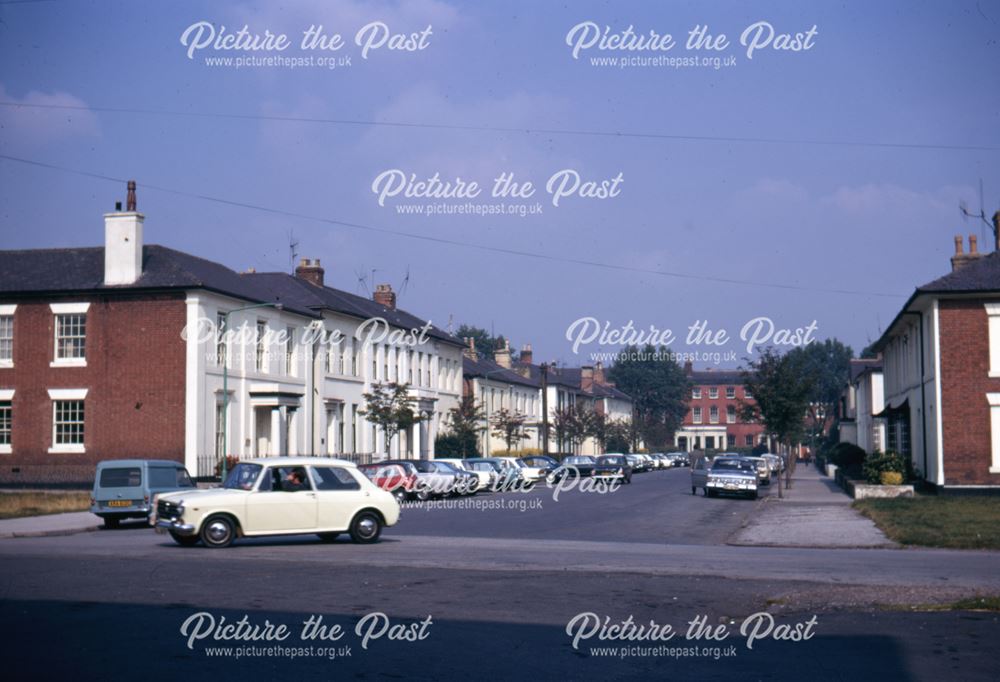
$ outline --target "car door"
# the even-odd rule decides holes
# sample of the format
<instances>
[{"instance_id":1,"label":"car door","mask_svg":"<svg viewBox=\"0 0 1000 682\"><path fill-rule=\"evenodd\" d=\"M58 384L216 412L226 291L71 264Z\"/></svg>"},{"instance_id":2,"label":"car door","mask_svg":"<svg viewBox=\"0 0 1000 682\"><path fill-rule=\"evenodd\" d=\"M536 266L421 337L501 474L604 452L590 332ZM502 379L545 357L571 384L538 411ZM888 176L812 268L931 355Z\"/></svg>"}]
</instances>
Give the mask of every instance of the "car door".
<instances>
[{"instance_id":1,"label":"car door","mask_svg":"<svg viewBox=\"0 0 1000 682\"><path fill-rule=\"evenodd\" d=\"M691 484L692 488L703 488L707 485L708 462L707 457L698 457L691 471Z\"/></svg>"},{"instance_id":2,"label":"car door","mask_svg":"<svg viewBox=\"0 0 1000 682\"><path fill-rule=\"evenodd\" d=\"M334 466L310 466L318 503L318 529L324 531L346 531L349 527L355 511L359 509L370 495L346 468Z\"/></svg>"},{"instance_id":3,"label":"car door","mask_svg":"<svg viewBox=\"0 0 1000 682\"><path fill-rule=\"evenodd\" d=\"M266 469L257 490L246 497L246 522L244 530L247 534L291 532L312 532L317 528L318 508L317 494L308 476L304 476L304 482L298 490L291 490L284 483L295 469L304 471L305 467L273 466Z\"/></svg>"}]
</instances>

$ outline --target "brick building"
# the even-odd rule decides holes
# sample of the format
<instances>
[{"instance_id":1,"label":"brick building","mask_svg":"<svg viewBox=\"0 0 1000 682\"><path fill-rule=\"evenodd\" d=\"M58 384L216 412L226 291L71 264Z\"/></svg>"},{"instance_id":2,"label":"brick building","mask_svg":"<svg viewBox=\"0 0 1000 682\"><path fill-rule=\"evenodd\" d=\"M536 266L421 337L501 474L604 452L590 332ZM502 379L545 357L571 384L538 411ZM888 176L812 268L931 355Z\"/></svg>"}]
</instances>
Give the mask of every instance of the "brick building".
<instances>
[{"instance_id":1,"label":"brick building","mask_svg":"<svg viewBox=\"0 0 1000 682\"><path fill-rule=\"evenodd\" d=\"M759 444L764 436L761 423L748 422L743 419L743 405L753 404L753 397L744 386L740 372L733 370L718 370L710 369L699 371L693 369L692 363L687 362L684 369L692 388L689 407L681 426L675 434L675 445L679 450L689 451L701 449L727 450L752 448Z\"/></svg>"},{"instance_id":2,"label":"brick building","mask_svg":"<svg viewBox=\"0 0 1000 682\"><path fill-rule=\"evenodd\" d=\"M98 460L122 458L156 458L180 460L196 476L212 476L224 453L240 458L282 454L333 454L355 458L428 455L447 411L458 404L462 389L462 341L399 308L389 285L379 285L372 300L325 286L319 261L304 260L295 273L237 273L225 266L165 247L143 244L144 216L137 211L131 182L127 209L106 214L104 247L0 251L0 484L89 483ZM363 416L364 394L376 382L403 382L424 419L390 441Z\"/></svg>"},{"instance_id":3,"label":"brick building","mask_svg":"<svg viewBox=\"0 0 1000 682\"><path fill-rule=\"evenodd\" d=\"M942 490L1000 488L1000 253L978 253L976 236L969 236L969 253L964 253L962 237L956 237L951 273L917 288L874 347L883 357L885 409L880 415L886 423L886 449L906 455L928 483ZM994 216L994 227L1000 234L1000 213Z\"/></svg>"}]
</instances>

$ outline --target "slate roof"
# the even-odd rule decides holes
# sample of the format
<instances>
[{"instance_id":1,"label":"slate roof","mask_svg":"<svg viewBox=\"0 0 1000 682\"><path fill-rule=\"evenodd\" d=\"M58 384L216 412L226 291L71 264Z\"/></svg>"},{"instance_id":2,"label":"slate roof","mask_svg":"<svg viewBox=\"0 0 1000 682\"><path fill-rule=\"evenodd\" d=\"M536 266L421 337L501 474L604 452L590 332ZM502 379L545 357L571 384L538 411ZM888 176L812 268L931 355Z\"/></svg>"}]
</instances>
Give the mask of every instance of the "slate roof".
<instances>
[{"instance_id":1,"label":"slate roof","mask_svg":"<svg viewBox=\"0 0 1000 682\"><path fill-rule=\"evenodd\" d=\"M742 385L744 381L741 371L727 370L711 371L705 370L703 371L693 371L687 376L693 386L705 385Z\"/></svg>"},{"instance_id":2,"label":"slate roof","mask_svg":"<svg viewBox=\"0 0 1000 682\"><path fill-rule=\"evenodd\" d=\"M1000 253L993 252L967 263L959 269L917 288L917 292L924 293L995 292L1000 291Z\"/></svg>"},{"instance_id":3,"label":"slate roof","mask_svg":"<svg viewBox=\"0 0 1000 682\"><path fill-rule=\"evenodd\" d=\"M505 368L494 362L483 358L473 360L463 355L463 375L468 376L487 379L495 381L538 388L540 384L538 379L523 376L514 370Z\"/></svg>"},{"instance_id":4,"label":"slate roof","mask_svg":"<svg viewBox=\"0 0 1000 682\"><path fill-rule=\"evenodd\" d=\"M406 329L424 327L425 321L403 310L392 310L374 301L329 287L321 287L286 273L239 273L218 263L159 245L146 245L143 249L143 269L141 277L132 285L104 286L104 247L97 247L0 251L0 296L95 292L204 289L257 303L281 303L286 310L317 319L324 309L362 319L382 317L391 324ZM432 325L427 336L464 348L463 341Z\"/></svg>"}]
</instances>

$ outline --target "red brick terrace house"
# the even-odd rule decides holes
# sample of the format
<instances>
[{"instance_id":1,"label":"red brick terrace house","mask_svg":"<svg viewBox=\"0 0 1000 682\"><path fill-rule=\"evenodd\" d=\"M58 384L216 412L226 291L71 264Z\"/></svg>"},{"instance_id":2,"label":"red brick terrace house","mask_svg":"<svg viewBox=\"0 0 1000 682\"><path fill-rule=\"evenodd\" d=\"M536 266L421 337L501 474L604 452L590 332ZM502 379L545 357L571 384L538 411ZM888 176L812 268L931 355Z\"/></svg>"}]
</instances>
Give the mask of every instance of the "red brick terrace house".
<instances>
[{"instance_id":1,"label":"red brick terrace house","mask_svg":"<svg viewBox=\"0 0 1000 682\"><path fill-rule=\"evenodd\" d=\"M684 368L691 385L690 406L680 428L675 435L675 446L682 450L753 448L761 442L764 430L762 424L745 421L742 416L743 405L753 403L753 398L743 385L741 372L733 370L712 370L695 371L689 361Z\"/></svg>"},{"instance_id":2,"label":"red brick terrace house","mask_svg":"<svg viewBox=\"0 0 1000 682\"><path fill-rule=\"evenodd\" d=\"M896 451L909 458L928 484L943 492L976 491L1000 491L1000 253L979 254L975 236L970 236L970 253L963 253L962 237L956 237L951 273L917 288L874 347L883 355L886 433L886 449ZM1000 211L993 218L995 230L1000 237Z\"/></svg>"}]
</instances>

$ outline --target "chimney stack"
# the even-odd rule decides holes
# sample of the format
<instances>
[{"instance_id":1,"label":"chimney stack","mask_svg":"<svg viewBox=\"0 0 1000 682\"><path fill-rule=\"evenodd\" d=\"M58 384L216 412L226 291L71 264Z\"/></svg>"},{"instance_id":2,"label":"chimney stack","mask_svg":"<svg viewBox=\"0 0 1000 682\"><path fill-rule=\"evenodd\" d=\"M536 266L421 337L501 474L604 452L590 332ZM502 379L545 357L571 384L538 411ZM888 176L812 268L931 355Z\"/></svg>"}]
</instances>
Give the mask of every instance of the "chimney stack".
<instances>
[{"instance_id":1,"label":"chimney stack","mask_svg":"<svg viewBox=\"0 0 1000 682\"><path fill-rule=\"evenodd\" d=\"M295 276L312 284L320 287L324 286L324 277L325 271L321 266L319 259L312 260L307 258L302 258L299 265L295 268Z\"/></svg>"},{"instance_id":2,"label":"chimney stack","mask_svg":"<svg viewBox=\"0 0 1000 682\"><path fill-rule=\"evenodd\" d=\"M512 365L512 357L509 346L509 343L505 338L503 346L495 349L494 352L494 362L498 365L507 369L510 369Z\"/></svg>"},{"instance_id":3,"label":"chimney stack","mask_svg":"<svg viewBox=\"0 0 1000 682\"><path fill-rule=\"evenodd\" d=\"M130 179L127 184L126 211L121 212L121 202L116 202L116 211L104 215L105 223L104 284L109 286L134 284L142 275L143 239L143 231L144 215L137 212L136 204L135 181Z\"/></svg>"},{"instance_id":4,"label":"chimney stack","mask_svg":"<svg viewBox=\"0 0 1000 682\"><path fill-rule=\"evenodd\" d=\"M595 362L593 378L595 383L602 385L607 385L607 383L602 363L599 360Z\"/></svg>"},{"instance_id":5,"label":"chimney stack","mask_svg":"<svg viewBox=\"0 0 1000 682\"><path fill-rule=\"evenodd\" d=\"M373 300L383 306L392 310L396 310L396 294L392 289L391 284L378 284L373 296Z\"/></svg>"},{"instance_id":6,"label":"chimney stack","mask_svg":"<svg viewBox=\"0 0 1000 682\"><path fill-rule=\"evenodd\" d=\"M532 364L533 356L532 348L531 344L524 344L521 350L519 358L519 362L526 364Z\"/></svg>"},{"instance_id":7,"label":"chimney stack","mask_svg":"<svg viewBox=\"0 0 1000 682\"><path fill-rule=\"evenodd\" d=\"M592 390L594 382L594 366L583 366L581 369L581 390L588 392Z\"/></svg>"},{"instance_id":8,"label":"chimney stack","mask_svg":"<svg viewBox=\"0 0 1000 682\"><path fill-rule=\"evenodd\" d=\"M684 363L683 371L686 376L691 376L693 373L693 363L689 360Z\"/></svg>"},{"instance_id":9,"label":"chimney stack","mask_svg":"<svg viewBox=\"0 0 1000 682\"><path fill-rule=\"evenodd\" d=\"M980 258L983 254L979 253L977 249L977 237L974 235L969 235L969 254L963 253L963 240L961 235L956 235L954 239L955 249L955 254L951 257L952 271L954 272Z\"/></svg>"},{"instance_id":10,"label":"chimney stack","mask_svg":"<svg viewBox=\"0 0 1000 682\"><path fill-rule=\"evenodd\" d=\"M478 361L478 357L475 346L475 341L474 337L465 337L464 340L466 343L466 348L462 350L465 357L473 361Z\"/></svg>"}]
</instances>

